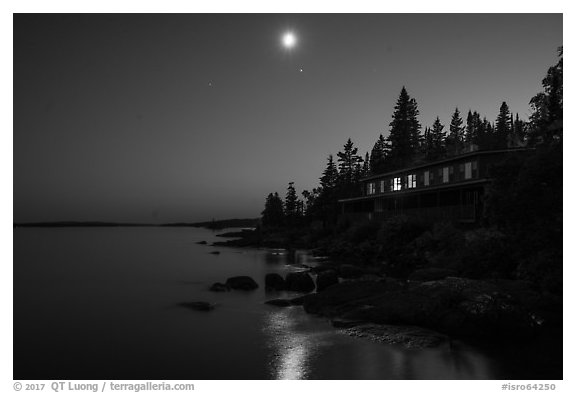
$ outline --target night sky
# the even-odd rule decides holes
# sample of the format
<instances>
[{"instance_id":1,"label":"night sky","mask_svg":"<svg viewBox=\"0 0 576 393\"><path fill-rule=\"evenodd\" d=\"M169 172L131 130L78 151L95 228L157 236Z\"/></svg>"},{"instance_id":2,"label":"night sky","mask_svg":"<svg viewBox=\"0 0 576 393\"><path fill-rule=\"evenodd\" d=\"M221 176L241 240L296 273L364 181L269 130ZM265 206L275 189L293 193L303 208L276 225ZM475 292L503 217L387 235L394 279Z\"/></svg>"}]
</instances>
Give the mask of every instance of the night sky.
<instances>
[{"instance_id":1,"label":"night sky","mask_svg":"<svg viewBox=\"0 0 576 393\"><path fill-rule=\"evenodd\" d=\"M329 154L336 154L350 136L362 154L371 149L380 132L387 135L395 102L403 85L418 102L422 126L430 126L437 115L447 127L456 105L465 116L469 108L493 121L503 100L523 119L529 118L529 99L541 90L541 81L549 67L557 62L557 47L562 45L562 14L444 15L343 14L311 15L222 14L136 15L14 15L14 221L96 220L134 222L172 222L260 216L267 193L277 191L284 196L288 182L294 181L298 192L316 186ZM282 47L281 36L288 29L294 32L298 41L292 49Z\"/></svg>"}]
</instances>

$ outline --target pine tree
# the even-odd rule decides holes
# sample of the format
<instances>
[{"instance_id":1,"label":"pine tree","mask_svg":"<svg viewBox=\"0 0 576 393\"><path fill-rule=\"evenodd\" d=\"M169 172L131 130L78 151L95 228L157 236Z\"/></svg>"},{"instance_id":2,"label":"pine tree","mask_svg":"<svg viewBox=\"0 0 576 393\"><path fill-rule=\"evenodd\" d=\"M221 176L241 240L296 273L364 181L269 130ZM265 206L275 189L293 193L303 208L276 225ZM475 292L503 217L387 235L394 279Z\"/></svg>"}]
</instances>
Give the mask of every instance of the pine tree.
<instances>
[{"instance_id":1,"label":"pine tree","mask_svg":"<svg viewBox=\"0 0 576 393\"><path fill-rule=\"evenodd\" d=\"M368 152L366 152L363 165L362 167L361 178L363 178L369 175L370 173L370 156Z\"/></svg>"},{"instance_id":2,"label":"pine tree","mask_svg":"<svg viewBox=\"0 0 576 393\"><path fill-rule=\"evenodd\" d=\"M467 117L466 127L465 134L465 140L466 144L470 145L474 145L478 148L480 148L480 144L479 140L480 138L479 133L482 126L482 121L480 115L477 111L472 112L469 110Z\"/></svg>"},{"instance_id":3,"label":"pine tree","mask_svg":"<svg viewBox=\"0 0 576 393\"><path fill-rule=\"evenodd\" d=\"M284 214L287 220L293 221L298 215L298 199L294 185L294 182L290 182L287 191L284 204Z\"/></svg>"},{"instance_id":4,"label":"pine tree","mask_svg":"<svg viewBox=\"0 0 576 393\"><path fill-rule=\"evenodd\" d=\"M386 171L386 161L388 146L385 138L380 134L371 152L369 165L370 169L370 173L375 174L382 173Z\"/></svg>"},{"instance_id":5,"label":"pine tree","mask_svg":"<svg viewBox=\"0 0 576 393\"><path fill-rule=\"evenodd\" d=\"M460 115L458 108L456 108L454 114L452 115L451 122L449 128L449 135L447 136L446 143L448 154L452 155L456 155L460 153L463 149L464 145L464 133L465 127L463 127L463 121Z\"/></svg>"},{"instance_id":6,"label":"pine tree","mask_svg":"<svg viewBox=\"0 0 576 393\"><path fill-rule=\"evenodd\" d=\"M320 187L313 190L313 201L312 206L307 209L308 211L307 215L312 218L321 219L324 224L331 221L335 221L338 211L338 207L337 202L339 194L338 186L339 186L338 180L339 176L337 167L335 163L332 155L329 155L327 164L320 179Z\"/></svg>"},{"instance_id":7,"label":"pine tree","mask_svg":"<svg viewBox=\"0 0 576 393\"><path fill-rule=\"evenodd\" d=\"M433 149L432 134L429 127L425 127L424 130L424 136L422 139L422 144L421 149L423 156L424 154L424 159L429 160L432 153L431 153Z\"/></svg>"},{"instance_id":8,"label":"pine tree","mask_svg":"<svg viewBox=\"0 0 576 393\"><path fill-rule=\"evenodd\" d=\"M496 148L497 144L493 125L484 117L478 128L478 145L481 150L488 150Z\"/></svg>"},{"instance_id":9,"label":"pine tree","mask_svg":"<svg viewBox=\"0 0 576 393\"><path fill-rule=\"evenodd\" d=\"M445 144L446 133L443 131L444 127L441 123L438 116L431 129L428 130L427 143L429 144L427 153L426 158L428 161L432 161L440 159L445 157L446 153Z\"/></svg>"},{"instance_id":10,"label":"pine tree","mask_svg":"<svg viewBox=\"0 0 576 393\"><path fill-rule=\"evenodd\" d=\"M283 224L284 217L282 200L277 193L270 193L266 199L264 211L262 213L262 222L263 226L268 227L277 227Z\"/></svg>"},{"instance_id":11,"label":"pine tree","mask_svg":"<svg viewBox=\"0 0 576 393\"><path fill-rule=\"evenodd\" d=\"M510 120L511 114L508 105L504 101L500 108L499 114L496 120L496 123L494 135L494 148L506 148L508 145L508 141L510 137L512 128Z\"/></svg>"},{"instance_id":12,"label":"pine tree","mask_svg":"<svg viewBox=\"0 0 576 393\"><path fill-rule=\"evenodd\" d=\"M352 181L353 183L357 183L364 177L363 173L364 169L364 159L359 156L358 155L358 159L355 164L354 169L353 177Z\"/></svg>"},{"instance_id":13,"label":"pine tree","mask_svg":"<svg viewBox=\"0 0 576 393\"><path fill-rule=\"evenodd\" d=\"M359 172L358 167L362 161L361 157L357 155L358 149L354 145L350 138L349 138L345 145L343 151L337 153L338 159L338 185L343 196L350 196L354 191L354 186Z\"/></svg>"},{"instance_id":14,"label":"pine tree","mask_svg":"<svg viewBox=\"0 0 576 393\"><path fill-rule=\"evenodd\" d=\"M330 190L334 190L337 184L338 178L338 170L335 163L332 155L330 154L328 158L328 162L326 168L323 173L322 177L320 179L320 184L323 191Z\"/></svg>"},{"instance_id":15,"label":"pine tree","mask_svg":"<svg viewBox=\"0 0 576 393\"><path fill-rule=\"evenodd\" d=\"M471 110L469 110L467 115L466 124L465 135L465 139L466 143L471 144L472 144L476 143L476 139L477 129L475 126L474 117Z\"/></svg>"},{"instance_id":16,"label":"pine tree","mask_svg":"<svg viewBox=\"0 0 576 393\"><path fill-rule=\"evenodd\" d=\"M392 117L393 119L390 125L390 134L387 139L390 145L390 149L387 160L387 164L393 169L404 167L410 164L415 158L419 150L420 140L420 124L417 119L419 113L415 99L411 98L403 86Z\"/></svg>"}]
</instances>

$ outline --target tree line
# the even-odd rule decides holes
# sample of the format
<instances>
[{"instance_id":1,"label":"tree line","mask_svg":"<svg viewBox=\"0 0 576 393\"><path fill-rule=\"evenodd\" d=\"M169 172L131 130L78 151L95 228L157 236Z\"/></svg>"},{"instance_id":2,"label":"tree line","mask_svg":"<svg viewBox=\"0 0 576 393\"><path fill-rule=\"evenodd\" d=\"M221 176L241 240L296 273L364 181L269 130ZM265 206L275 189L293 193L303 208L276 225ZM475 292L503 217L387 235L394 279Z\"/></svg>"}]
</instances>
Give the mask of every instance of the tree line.
<instances>
[{"instance_id":1,"label":"tree line","mask_svg":"<svg viewBox=\"0 0 576 393\"><path fill-rule=\"evenodd\" d=\"M502 102L496 120L491 122L476 111L468 110L465 121L458 107L454 111L447 129L437 116L431 127L422 128L418 118L419 113L417 103L403 86L397 100L389 127L389 136L379 135L371 151L361 156L350 137L335 158L332 154L328 155L326 166L320 178L318 187L302 191L302 199L299 199L293 181L289 185L284 200L276 193L269 193L262 216L262 225L269 227L300 224L314 220L322 220L324 224L335 220L337 213L337 200L357 196L360 192L360 179L369 176L438 160L471 151L514 148L527 146L539 148L562 144L563 92L563 50L561 46L558 51L559 61L549 69L542 83L544 90L530 100L531 115L527 121L521 120L517 113L513 116L506 102Z\"/></svg>"}]
</instances>

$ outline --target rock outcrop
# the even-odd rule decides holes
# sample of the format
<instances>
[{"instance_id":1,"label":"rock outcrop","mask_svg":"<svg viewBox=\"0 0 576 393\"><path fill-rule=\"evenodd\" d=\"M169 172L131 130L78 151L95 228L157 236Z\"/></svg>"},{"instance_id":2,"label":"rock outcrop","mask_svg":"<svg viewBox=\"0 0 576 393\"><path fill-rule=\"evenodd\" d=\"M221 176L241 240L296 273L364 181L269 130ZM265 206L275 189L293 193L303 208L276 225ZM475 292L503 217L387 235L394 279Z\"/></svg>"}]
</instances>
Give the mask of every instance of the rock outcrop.
<instances>
[{"instance_id":1,"label":"rock outcrop","mask_svg":"<svg viewBox=\"0 0 576 393\"><path fill-rule=\"evenodd\" d=\"M307 312L324 316L384 325L408 325L429 328L449 335L483 338L521 338L531 335L543 326L558 323L557 315L561 315L561 299L547 298L530 288L529 283L509 280L476 280L460 278L450 278L434 281L406 283L388 278L377 281L350 281L330 286L321 292L308 295L304 300L304 308Z\"/></svg>"}]
</instances>

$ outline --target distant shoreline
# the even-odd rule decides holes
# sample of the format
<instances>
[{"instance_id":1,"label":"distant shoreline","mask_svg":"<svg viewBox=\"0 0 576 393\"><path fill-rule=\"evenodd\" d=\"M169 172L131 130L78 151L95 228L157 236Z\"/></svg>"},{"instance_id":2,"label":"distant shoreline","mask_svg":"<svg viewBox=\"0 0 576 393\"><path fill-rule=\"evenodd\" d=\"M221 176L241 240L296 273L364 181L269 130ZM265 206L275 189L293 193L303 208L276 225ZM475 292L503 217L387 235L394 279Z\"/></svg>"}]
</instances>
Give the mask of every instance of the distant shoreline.
<instances>
[{"instance_id":1,"label":"distant shoreline","mask_svg":"<svg viewBox=\"0 0 576 393\"><path fill-rule=\"evenodd\" d=\"M253 218L247 219L236 219L218 220L190 223L179 222L175 223L163 223L159 224L149 223L128 223L112 222L90 221L66 221L44 222L20 223L14 223L12 227L200 227L212 229L234 228L243 227L254 227L259 224L259 219Z\"/></svg>"}]
</instances>

